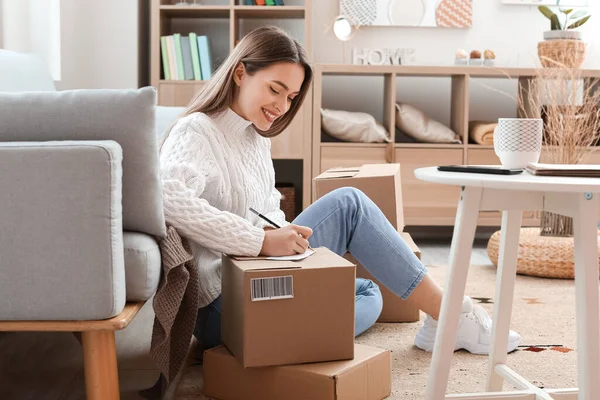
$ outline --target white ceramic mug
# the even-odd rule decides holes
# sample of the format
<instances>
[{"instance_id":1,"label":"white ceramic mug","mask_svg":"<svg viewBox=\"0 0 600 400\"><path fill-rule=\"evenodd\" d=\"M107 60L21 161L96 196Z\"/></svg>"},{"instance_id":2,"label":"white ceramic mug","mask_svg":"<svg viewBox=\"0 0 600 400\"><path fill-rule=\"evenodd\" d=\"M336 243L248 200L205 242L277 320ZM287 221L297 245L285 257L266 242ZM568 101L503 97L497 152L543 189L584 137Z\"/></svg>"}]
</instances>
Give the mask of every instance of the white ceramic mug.
<instances>
[{"instance_id":1,"label":"white ceramic mug","mask_svg":"<svg viewBox=\"0 0 600 400\"><path fill-rule=\"evenodd\" d=\"M543 123L542 119L528 118L498 118L498 125L494 131L494 149L504 168L525 168L529 162L538 162L541 154L542 146Z\"/></svg>"}]
</instances>

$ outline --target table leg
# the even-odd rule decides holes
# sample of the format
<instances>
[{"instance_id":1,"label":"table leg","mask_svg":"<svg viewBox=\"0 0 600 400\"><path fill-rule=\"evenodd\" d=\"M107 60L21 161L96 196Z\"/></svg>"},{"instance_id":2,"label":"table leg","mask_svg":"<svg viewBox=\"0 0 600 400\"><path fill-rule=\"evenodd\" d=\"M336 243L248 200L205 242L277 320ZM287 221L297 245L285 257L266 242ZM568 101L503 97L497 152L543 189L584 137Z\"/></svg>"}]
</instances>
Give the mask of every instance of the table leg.
<instances>
[{"instance_id":1,"label":"table leg","mask_svg":"<svg viewBox=\"0 0 600 400\"><path fill-rule=\"evenodd\" d=\"M502 223L497 274L493 315L492 338L492 345L489 357L487 381L487 391L502 391L503 377L495 372L495 365L506 363L508 344L508 339L513 301L519 243L519 238L522 219L522 210L504 211L502 215Z\"/></svg>"},{"instance_id":2,"label":"table leg","mask_svg":"<svg viewBox=\"0 0 600 400\"><path fill-rule=\"evenodd\" d=\"M458 322L465 289L470 260L482 195L482 188L468 188L462 188L453 235L450 256L450 264L443 296L430 369L425 394L425 400L439 400L445 397L452 357L455 347Z\"/></svg>"},{"instance_id":3,"label":"table leg","mask_svg":"<svg viewBox=\"0 0 600 400\"><path fill-rule=\"evenodd\" d=\"M598 213L597 194L579 194L575 205L577 209L574 219L575 274L578 364L579 399L588 400L595 400L600 399L600 350L599 339L600 335L599 316L599 302L598 281L599 277L598 264L598 248L597 241L598 237L597 220Z\"/></svg>"}]
</instances>

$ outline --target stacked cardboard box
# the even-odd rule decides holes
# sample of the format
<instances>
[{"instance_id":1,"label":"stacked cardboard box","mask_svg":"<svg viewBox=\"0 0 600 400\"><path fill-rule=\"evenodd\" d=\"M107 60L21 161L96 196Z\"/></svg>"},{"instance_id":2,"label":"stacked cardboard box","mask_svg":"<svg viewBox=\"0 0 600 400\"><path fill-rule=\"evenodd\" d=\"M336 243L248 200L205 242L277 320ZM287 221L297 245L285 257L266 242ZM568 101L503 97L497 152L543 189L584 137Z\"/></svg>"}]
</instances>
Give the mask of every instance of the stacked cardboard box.
<instances>
[{"instance_id":1,"label":"stacked cardboard box","mask_svg":"<svg viewBox=\"0 0 600 400\"><path fill-rule=\"evenodd\" d=\"M355 348L355 357L351 360L293 365L275 367L243 368L242 364L223 346L206 351L204 357L204 395L219 400L366 400L382 400L391 395L391 356L389 351L357 344Z\"/></svg>"},{"instance_id":2,"label":"stacked cardboard box","mask_svg":"<svg viewBox=\"0 0 600 400\"><path fill-rule=\"evenodd\" d=\"M313 182L313 191L318 199L330 192L341 187L354 187L365 193L382 211L394 228L398 231L417 257L420 259L421 255L420 251L408 233L404 232L404 223L400 171L400 164L366 164L360 167L344 168L333 168L326 171L315 178ZM383 310L377 322L414 322L420 320L420 311L395 295L376 279L349 253L344 256L357 265L357 276L372 280L378 284L382 292L383 300Z\"/></svg>"},{"instance_id":3,"label":"stacked cardboard box","mask_svg":"<svg viewBox=\"0 0 600 400\"><path fill-rule=\"evenodd\" d=\"M300 261L270 260L260 258L224 257L222 269L222 341L244 367L255 367L350 359L354 358L355 265L326 248L317 248L314 254Z\"/></svg>"},{"instance_id":4,"label":"stacked cardboard box","mask_svg":"<svg viewBox=\"0 0 600 400\"><path fill-rule=\"evenodd\" d=\"M354 344L355 285L356 271L355 265L326 248L317 248L313 254L299 261L291 261L284 258L246 257L223 256L222 277L222 346L206 351L204 357L204 395L221 400L278 400L283 399L382 400L391 394L391 358L390 351Z\"/></svg>"}]
</instances>

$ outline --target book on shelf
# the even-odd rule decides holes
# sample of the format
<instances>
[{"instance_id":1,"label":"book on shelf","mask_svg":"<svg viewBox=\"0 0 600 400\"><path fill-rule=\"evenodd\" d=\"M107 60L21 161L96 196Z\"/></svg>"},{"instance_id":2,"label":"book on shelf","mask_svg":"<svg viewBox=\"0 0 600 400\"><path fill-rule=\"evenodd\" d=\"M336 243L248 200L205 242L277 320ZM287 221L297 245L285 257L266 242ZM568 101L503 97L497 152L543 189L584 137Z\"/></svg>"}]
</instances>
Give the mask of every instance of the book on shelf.
<instances>
[{"instance_id":1,"label":"book on shelf","mask_svg":"<svg viewBox=\"0 0 600 400\"><path fill-rule=\"evenodd\" d=\"M182 36L181 38L182 54L183 58L184 78L186 80L194 80L193 64L192 59L190 41L190 36Z\"/></svg>"},{"instance_id":2,"label":"book on shelf","mask_svg":"<svg viewBox=\"0 0 600 400\"><path fill-rule=\"evenodd\" d=\"M171 78L174 80L179 80L177 65L176 61L175 48L175 41L174 37L171 35L167 37L167 45L168 51L169 63L171 74Z\"/></svg>"},{"instance_id":3,"label":"book on shelf","mask_svg":"<svg viewBox=\"0 0 600 400\"><path fill-rule=\"evenodd\" d=\"M212 67L212 55L208 37L203 35L197 37L198 46L199 54L201 62L201 69L202 77L205 81L211 78L213 72Z\"/></svg>"},{"instance_id":4,"label":"book on shelf","mask_svg":"<svg viewBox=\"0 0 600 400\"><path fill-rule=\"evenodd\" d=\"M526 168L527 171L533 175L540 176L572 177L600 177L600 164L555 164L533 163L529 163Z\"/></svg>"},{"instance_id":5,"label":"book on shelf","mask_svg":"<svg viewBox=\"0 0 600 400\"><path fill-rule=\"evenodd\" d=\"M161 40L161 55L163 68L164 76L166 80L171 80L171 76L169 62L167 43L167 36L162 36L160 42Z\"/></svg>"},{"instance_id":6,"label":"book on shelf","mask_svg":"<svg viewBox=\"0 0 600 400\"><path fill-rule=\"evenodd\" d=\"M186 36L177 33L160 37L162 63L163 69L163 76L165 80L208 80L212 75L212 56L208 37L203 35L199 36L193 32Z\"/></svg>"},{"instance_id":7,"label":"book on shelf","mask_svg":"<svg viewBox=\"0 0 600 400\"><path fill-rule=\"evenodd\" d=\"M175 42L175 52L177 67L177 74L179 78L179 80L185 80L184 70L183 65L183 60L181 40L181 34L177 33L173 35Z\"/></svg>"},{"instance_id":8,"label":"book on shelf","mask_svg":"<svg viewBox=\"0 0 600 400\"><path fill-rule=\"evenodd\" d=\"M197 80L202 80L201 68L200 63L199 53L197 43L197 34L193 32L189 34L189 42L191 51L193 67L194 79Z\"/></svg>"},{"instance_id":9,"label":"book on shelf","mask_svg":"<svg viewBox=\"0 0 600 400\"><path fill-rule=\"evenodd\" d=\"M274 0L266 0L266 5L271 6L272 6L276 5Z\"/></svg>"}]
</instances>

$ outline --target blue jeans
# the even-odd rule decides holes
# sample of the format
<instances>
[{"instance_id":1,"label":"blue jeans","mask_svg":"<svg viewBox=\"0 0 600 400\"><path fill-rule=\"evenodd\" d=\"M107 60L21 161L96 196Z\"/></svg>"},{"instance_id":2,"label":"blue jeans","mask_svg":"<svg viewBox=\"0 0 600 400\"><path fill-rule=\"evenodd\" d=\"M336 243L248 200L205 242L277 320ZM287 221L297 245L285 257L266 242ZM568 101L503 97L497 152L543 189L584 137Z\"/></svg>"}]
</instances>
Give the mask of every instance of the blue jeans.
<instances>
[{"instance_id":1,"label":"blue jeans","mask_svg":"<svg viewBox=\"0 0 600 400\"><path fill-rule=\"evenodd\" d=\"M309 240L311 247L326 247L340 256L349 252L381 283L402 299L406 299L427 273L426 269L381 211L364 193L354 188L344 187L331 192L321 198L305 209L292 223L312 228L313 233ZM382 310L382 298L378 285L369 280L356 278L355 335L361 334L375 323ZM221 297L219 296L213 303L199 310L194 335L203 345L204 350L220 344Z\"/></svg>"}]
</instances>

